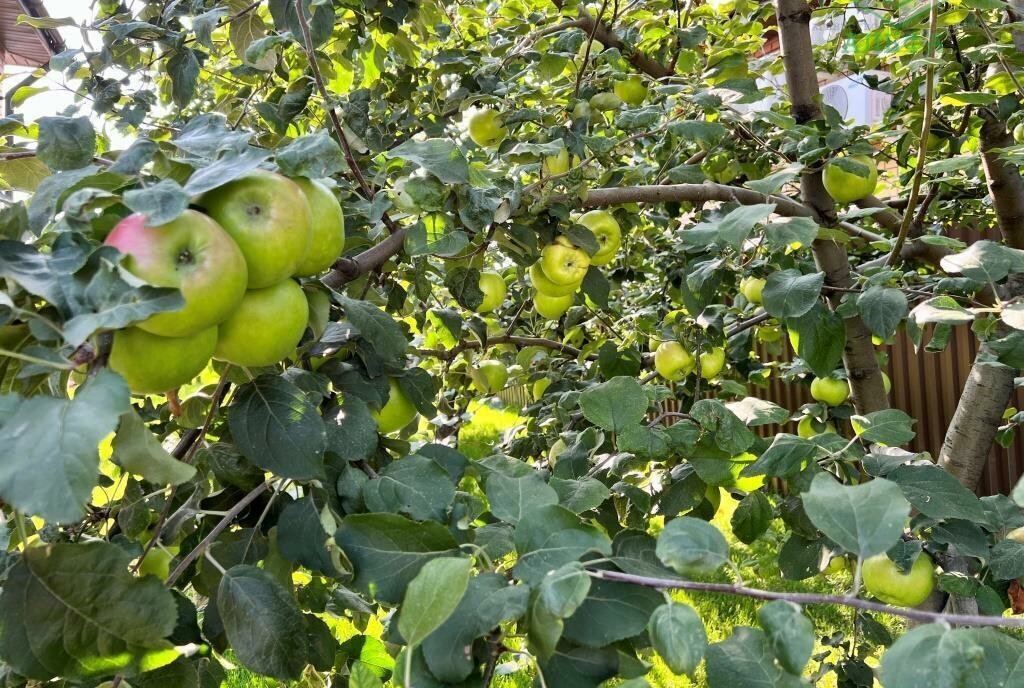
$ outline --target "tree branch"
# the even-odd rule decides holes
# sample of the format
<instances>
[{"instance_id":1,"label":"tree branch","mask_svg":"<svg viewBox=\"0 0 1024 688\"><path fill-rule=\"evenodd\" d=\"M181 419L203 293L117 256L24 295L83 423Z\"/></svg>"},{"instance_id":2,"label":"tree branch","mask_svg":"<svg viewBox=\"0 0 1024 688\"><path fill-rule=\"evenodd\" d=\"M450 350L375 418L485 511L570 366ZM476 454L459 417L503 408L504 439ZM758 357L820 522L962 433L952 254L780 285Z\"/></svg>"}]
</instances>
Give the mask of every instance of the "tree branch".
<instances>
[{"instance_id":1,"label":"tree branch","mask_svg":"<svg viewBox=\"0 0 1024 688\"><path fill-rule=\"evenodd\" d=\"M814 593L780 592L758 589L740 585L649 577L606 570L588 569L588 573L594 578L634 584L661 590L679 589L750 597L768 600L784 600L803 605L812 604L840 605L897 616L923 622L943 622L953 625L1010 628L1024 628L1024 618L959 614L948 614L893 606L852 597Z\"/></svg>"},{"instance_id":2,"label":"tree branch","mask_svg":"<svg viewBox=\"0 0 1024 688\"><path fill-rule=\"evenodd\" d=\"M821 100L809 28L811 9L806 0L776 0L776 11L784 66L793 116L799 125L822 119ZM846 338L843 359L850 385L854 407L860 415L889 407L870 332L859 315L844 319ZM831 287L850 288L854 283L846 249L836 242L818 239L811 246L816 266L825 274L825 283ZM804 205L809 206L827 227L836 225L834 202L824 188L821 166L806 169L801 178L801 195ZM828 299L834 308L838 306L843 295L834 292Z\"/></svg>"},{"instance_id":3,"label":"tree branch","mask_svg":"<svg viewBox=\"0 0 1024 688\"><path fill-rule=\"evenodd\" d=\"M529 346L536 346L555 350L577 358L583 353L580 349L553 340L542 338L510 335L506 334L487 338L486 342L482 345L479 341L474 340L461 342L450 349L445 350L417 349L416 352L421 355L433 357L442 360L452 360L464 351L480 349L502 344L511 344L522 347ZM587 355L587 360L596 360L596 354Z\"/></svg>"}]
</instances>

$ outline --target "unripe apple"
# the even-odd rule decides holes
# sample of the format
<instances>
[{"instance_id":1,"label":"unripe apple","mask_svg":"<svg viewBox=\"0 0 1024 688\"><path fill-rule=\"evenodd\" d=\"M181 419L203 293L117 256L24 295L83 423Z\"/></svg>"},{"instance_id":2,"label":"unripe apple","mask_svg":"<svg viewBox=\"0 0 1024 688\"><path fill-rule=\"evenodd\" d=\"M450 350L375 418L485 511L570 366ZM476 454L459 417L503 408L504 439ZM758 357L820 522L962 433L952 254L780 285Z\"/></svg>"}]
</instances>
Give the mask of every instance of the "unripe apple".
<instances>
[{"instance_id":1,"label":"unripe apple","mask_svg":"<svg viewBox=\"0 0 1024 688\"><path fill-rule=\"evenodd\" d=\"M503 389L508 379L508 371L506 365L500 361L491 359L479 362L471 372L471 376L477 388L484 394L495 394Z\"/></svg>"},{"instance_id":2,"label":"unripe apple","mask_svg":"<svg viewBox=\"0 0 1024 688\"><path fill-rule=\"evenodd\" d=\"M847 381L829 377L824 378L816 378L812 382L810 388L811 396L816 400L831 406L839 406L849 397L850 391L849 385Z\"/></svg>"},{"instance_id":3,"label":"unripe apple","mask_svg":"<svg viewBox=\"0 0 1024 688\"><path fill-rule=\"evenodd\" d=\"M564 236L559 236L554 242L544 247L541 253L540 264L544 274L548 280L558 285L564 286L581 283L591 263L590 257L582 250L576 247Z\"/></svg>"},{"instance_id":4,"label":"unripe apple","mask_svg":"<svg viewBox=\"0 0 1024 688\"><path fill-rule=\"evenodd\" d=\"M391 191L391 196L395 207L402 212L413 214L442 210L444 203L445 185L433 176L416 176L404 177L396 182Z\"/></svg>"},{"instance_id":5,"label":"unripe apple","mask_svg":"<svg viewBox=\"0 0 1024 688\"><path fill-rule=\"evenodd\" d=\"M848 570L849 564L845 556L832 556L823 571L824 575L834 575Z\"/></svg>"},{"instance_id":6,"label":"unripe apple","mask_svg":"<svg viewBox=\"0 0 1024 688\"><path fill-rule=\"evenodd\" d=\"M373 411L372 415L378 426L378 432L382 434L389 434L405 427L417 416L416 408L406 396L395 378L389 378L389 399L379 411Z\"/></svg>"},{"instance_id":7,"label":"unripe apple","mask_svg":"<svg viewBox=\"0 0 1024 688\"><path fill-rule=\"evenodd\" d=\"M558 438L550 447L548 453L548 459L549 467L553 467L557 463L557 459L559 455L568 449L568 446L562 438Z\"/></svg>"},{"instance_id":8,"label":"unripe apple","mask_svg":"<svg viewBox=\"0 0 1024 688\"><path fill-rule=\"evenodd\" d=\"M909 572L904 574L886 554L882 553L866 559L862 565L862 574L865 587L870 594L887 604L902 607L916 607L926 600L934 588L935 581L934 564L929 555L922 553L916 559Z\"/></svg>"},{"instance_id":9,"label":"unripe apple","mask_svg":"<svg viewBox=\"0 0 1024 688\"><path fill-rule=\"evenodd\" d=\"M169 574L170 565L175 555L169 551L158 546L152 548L146 555L139 567L137 572L141 575L152 575L162 580L166 580Z\"/></svg>"},{"instance_id":10,"label":"unripe apple","mask_svg":"<svg viewBox=\"0 0 1024 688\"><path fill-rule=\"evenodd\" d=\"M574 301L574 295L560 296L550 296L536 291L533 297L535 311L541 316L549 320L556 320L562 316L572 305Z\"/></svg>"},{"instance_id":11,"label":"unripe apple","mask_svg":"<svg viewBox=\"0 0 1024 688\"><path fill-rule=\"evenodd\" d=\"M470 118L468 129L471 140L482 148L497 147L507 136L507 129L503 126L500 114L494 110L486 108L478 111Z\"/></svg>"},{"instance_id":12,"label":"unripe apple","mask_svg":"<svg viewBox=\"0 0 1024 688\"><path fill-rule=\"evenodd\" d=\"M304 292L294 280L288 279L275 285L262 289L248 291L234 314L219 326L218 340L214 357L244 367L256 367L273 365L291 354L299 342L308 323L309 306Z\"/></svg>"},{"instance_id":13,"label":"unripe apple","mask_svg":"<svg viewBox=\"0 0 1024 688\"><path fill-rule=\"evenodd\" d=\"M780 328L776 325L771 325L769 326L761 326L756 329L756 337L760 342L767 343L773 343L779 341L782 335Z\"/></svg>"},{"instance_id":14,"label":"unripe apple","mask_svg":"<svg viewBox=\"0 0 1024 688\"><path fill-rule=\"evenodd\" d=\"M815 419L811 416L805 414L798 423L797 433L799 437L807 439L823 434L831 433L832 434L837 434L836 426L830 421L823 423Z\"/></svg>"},{"instance_id":15,"label":"unripe apple","mask_svg":"<svg viewBox=\"0 0 1024 688\"><path fill-rule=\"evenodd\" d=\"M294 275L299 276L313 276L328 269L340 256L345 244L344 215L340 204L334 193L320 182L304 178L298 178L293 180L303 192L309 206L311 215L311 230L308 251L297 267Z\"/></svg>"},{"instance_id":16,"label":"unripe apple","mask_svg":"<svg viewBox=\"0 0 1024 688\"><path fill-rule=\"evenodd\" d=\"M500 306L504 301L507 292L507 288L504 280L501 275L495 272L484 272L480 274L479 287L484 295L483 300L476 310L476 312L481 314L491 312Z\"/></svg>"},{"instance_id":17,"label":"unripe apple","mask_svg":"<svg viewBox=\"0 0 1024 688\"><path fill-rule=\"evenodd\" d=\"M563 146L557 154L545 156L542 161L542 172L545 177L559 176L567 173L570 167L570 161L571 157L576 159L578 165L578 157L570 155L569 151Z\"/></svg>"},{"instance_id":18,"label":"unripe apple","mask_svg":"<svg viewBox=\"0 0 1024 688\"><path fill-rule=\"evenodd\" d=\"M740 292L750 303L760 305L762 302L762 293L767 279L750 276L742 279L740 283Z\"/></svg>"},{"instance_id":19,"label":"unripe apple","mask_svg":"<svg viewBox=\"0 0 1024 688\"><path fill-rule=\"evenodd\" d=\"M240 248L248 267L248 289L260 289L276 284L293 275L307 254L312 233L311 209L305 195L297 183L279 174L258 170L206 193L198 200L198 204L231 235Z\"/></svg>"},{"instance_id":20,"label":"unripe apple","mask_svg":"<svg viewBox=\"0 0 1024 688\"><path fill-rule=\"evenodd\" d=\"M588 101L579 101L573 108L571 115L573 120L584 119L588 120L591 118L593 109Z\"/></svg>"},{"instance_id":21,"label":"unripe apple","mask_svg":"<svg viewBox=\"0 0 1024 688\"><path fill-rule=\"evenodd\" d=\"M599 249L590 259L590 264L600 266L607 264L613 260L621 244L621 230L619 225L612 214L603 210L592 210L580 216L577 222L586 227L595 235L599 245Z\"/></svg>"},{"instance_id":22,"label":"unripe apple","mask_svg":"<svg viewBox=\"0 0 1024 688\"><path fill-rule=\"evenodd\" d=\"M711 351L701 353L699 357L700 371L701 376L706 380L710 380L714 378L721 372L725 365L726 359L725 351L723 347L715 347Z\"/></svg>"},{"instance_id":23,"label":"unripe apple","mask_svg":"<svg viewBox=\"0 0 1024 688\"><path fill-rule=\"evenodd\" d=\"M214 352L217 342L217 327L211 327L192 335L173 338L157 336L134 326L114 332L108 364L110 368L124 377L130 390L138 394L159 394L175 389L193 380L206 366Z\"/></svg>"},{"instance_id":24,"label":"unripe apple","mask_svg":"<svg viewBox=\"0 0 1024 688\"><path fill-rule=\"evenodd\" d=\"M862 164L867 170L867 175L863 176L843 169L834 161L828 162L824 169L823 180L826 191L837 203L846 204L860 200L874 193L877 184L878 174L875 162L869 157L865 155L854 155L849 159Z\"/></svg>"},{"instance_id":25,"label":"unripe apple","mask_svg":"<svg viewBox=\"0 0 1024 688\"><path fill-rule=\"evenodd\" d=\"M614 93L625 103L632 106L638 106L646 99L648 90L646 86L640 77L632 76L618 81L616 81L613 87Z\"/></svg>"},{"instance_id":26,"label":"unripe apple","mask_svg":"<svg viewBox=\"0 0 1024 688\"><path fill-rule=\"evenodd\" d=\"M541 265L541 260L532 265L529 271L529 275L531 283L536 291L547 296L555 297L571 295L579 289L581 283L557 284L549 279L546 275Z\"/></svg>"},{"instance_id":27,"label":"unripe apple","mask_svg":"<svg viewBox=\"0 0 1024 688\"><path fill-rule=\"evenodd\" d=\"M123 264L128 271L152 285L179 289L186 304L179 310L157 313L136 324L139 328L163 337L178 337L195 334L221 322L235 309L243 297L248 279L246 262L237 244L213 219L194 210L187 210L171 222L158 226L147 226L145 215L133 214L120 221L104 241L126 255Z\"/></svg>"},{"instance_id":28,"label":"unripe apple","mask_svg":"<svg viewBox=\"0 0 1024 688\"><path fill-rule=\"evenodd\" d=\"M741 6L745 6L745 0L707 0L707 4L710 9L720 16L724 16L731 13Z\"/></svg>"},{"instance_id":29,"label":"unripe apple","mask_svg":"<svg viewBox=\"0 0 1024 688\"><path fill-rule=\"evenodd\" d=\"M655 370L665 379L671 381L680 381L693 370L696 362L692 354L688 351L678 341L665 341L660 344L654 353Z\"/></svg>"},{"instance_id":30,"label":"unripe apple","mask_svg":"<svg viewBox=\"0 0 1024 688\"><path fill-rule=\"evenodd\" d=\"M603 92L593 95L589 100L589 104L593 110L601 112L613 111L622 107L623 103L622 99L613 92Z\"/></svg>"},{"instance_id":31,"label":"unripe apple","mask_svg":"<svg viewBox=\"0 0 1024 688\"><path fill-rule=\"evenodd\" d=\"M1015 143L1020 144L1024 144L1024 122L1021 122L1014 127L1013 132L1013 136Z\"/></svg>"}]
</instances>

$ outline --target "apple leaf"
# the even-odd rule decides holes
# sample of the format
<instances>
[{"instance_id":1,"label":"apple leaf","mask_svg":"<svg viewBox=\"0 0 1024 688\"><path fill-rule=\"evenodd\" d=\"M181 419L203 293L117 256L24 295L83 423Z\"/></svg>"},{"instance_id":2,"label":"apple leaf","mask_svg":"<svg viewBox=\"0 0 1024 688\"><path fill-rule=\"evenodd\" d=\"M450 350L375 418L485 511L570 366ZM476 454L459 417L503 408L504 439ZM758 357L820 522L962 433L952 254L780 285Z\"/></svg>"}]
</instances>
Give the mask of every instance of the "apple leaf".
<instances>
[{"instance_id":1,"label":"apple leaf","mask_svg":"<svg viewBox=\"0 0 1024 688\"><path fill-rule=\"evenodd\" d=\"M675 602L669 602L658 607L651 616L647 628L652 645L662 659L673 673L692 676L703 658L707 648L708 642L703 622L695 610L688 605Z\"/></svg>"},{"instance_id":2,"label":"apple leaf","mask_svg":"<svg viewBox=\"0 0 1024 688\"><path fill-rule=\"evenodd\" d=\"M451 140L436 138L421 141L409 140L386 153L389 157L398 158L414 163L432 174L444 183L455 184L465 184L469 182L469 165L462 151Z\"/></svg>"},{"instance_id":3,"label":"apple leaf","mask_svg":"<svg viewBox=\"0 0 1024 688\"><path fill-rule=\"evenodd\" d=\"M195 476L197 470L190 465L178 460L168 453L134 410L121 415L120 424L112 444L113 453L112 460L130 473L136 474L157 485L171 484L176 485L186 482Z\"/></svg>"},{"instance_id":4,"label":"apple leaf","mask_svg":"<svg viewBox=\"0 0 1024 688\"><path fill-rule=\"evenodd\" d=\"M814 648L815 640L813 625L796 604L783 600L775 600L761 607L758 611L758 621L767 633L774 654L782 667L790 673L799 676L810 659Z\"/></svg>"},{"instance_id":5,"label":"apple leaf","mask_svg":"<svg viewBox=\"0 0 1024 688\"><path fill-rule=\"evenodd\" d=\"M656 553L659 560L683 576L708 575L715 572L728 561L729 546L723 534L713 525L700 519L683 516L669 521L657 539Z\"/></svg>"},{"instance_id":6,"label":"apple leaf","mask_svg":"<svg viewBox=\"0 0 1024 688\"><path fill-rule=\"evenodd\" d=\"M805 275L794 269L790 269L772 273L767 279L763 292L763 302L765 310L773 316L780 318L793 318L801 316L810 311L817 302L824 282L824 273L818 272Z\"/></svg>"},{"instance_id":7,"label":"apple leaf","mask_svg":"<svg viewBox=\"0 0 1024 688\"><path fill-rule=\"evenodd\" d=\"M174 179L165 179L153 185L144 188L129 190L123 196L124 204L133 211L145 215L150 226L162 225L175 219L188 208L189 196Z\"/></svg>"},{"instance_id":8,"label":"apple leaf","mask_svg":"<svg viewBox=\"0 0 1024 688\"><path fill-rule=\"evenodd\" d=\"M413 454L391 463L382 470L379 476L364 484L362 492L366 505L372 511L403 513L416 520L442 520L455 497L455 485L444 468L430 458Z\"/></svg>"},{"instance_id":9,"label":"apple leaf","mask_svg":"<svg viewBox=\"0 0 1024 688\"><path fill-rule=\"evenodd\" d=\"M472 559L467 557L440 557L427 562L410 582L406 591L397 627L409 647L417 646L446 620L454 612L466 591L473 563Z\"/></svg>"},{"instance_id":10,"label":"apple leaf","mask_svg":"<svg viewBox=\"0 0 1024 688\"><path fill-rule=\"evenodd\" d=\"M77 117L73 118L56 116L57 117L41 117L38 121L38 140L37 155L47 166L54 170L67 170L81 168L91 163L96 147L96 134L89 117Z\"/></svg>"},{"instance_id":11,"label":"apple leaf","mask_svg":"<svg viewBox=\"0 0 1024 688\"><path fill-rule=\"evenodd\" d=\"M645 416L649 402L641 384L633 377L619 376L584 391L580 396L579 401L584 417L591 422L608 431L619 432L640 422Z\"/></svg>"},{"instance_id":12,"label":"apple leaf","mask_svg":"<svg viewBox=\"0 0 1024 688\"><path fill-rule=\"evenodd\" d=\"M166 639L174 629L177 618L176 604L171 593L154 577L136 578L128 571L132 554L103 540L76 544L64 543L27 548L7 574L0 600L0 655L20 676L46 681L55 677L104 677L120 672L130 675L174 661L179 656Z\"/></svg>"},{"instance_id":13,"label":"apple leaf","mask_svg":"<svg viewBox=\"0 0 1024 688\"><path fill-rule=\"evenodd\" d=\"M819 473L812 481L810 490L801 495L804 509L811 522L829 538L845 550L866 558L886 551L899 539L910 512L910 506L897 485L889 480L878 478L860 485L846 486L839 483L829 473Z\"/></svg>"},{"instance_id":14,"label":"apple leaf","mask_svg":"<svg viewBox=\"0 0 1024 688\"><path fill-rule=\"evenodd\" d=\"M0 426L0 446L4 446L4 459L0 464L0 498L22 512L59 523L70 523L78 520L85 514L85 506L97 481L99 463L98 444L116 427L121 415L130 409L128 389L120 375L102 369L95 377L80 388L71 400L41 395L25 398L15 395L1 397L10 408Z\"/></svg>"},{"instance_id":15,"label":"apple leaf","mask_svg":"<svg viewBox=\"0 0 1024 688\"><path fill-rule=\"evenodd\" d=\"M728 638L720 642L710 645L706 653L706 669L709 685L715 688L724 688L728 686L742 686L746 688L775 688L780 685L779 680L783 673L776 664L768 638L762 630L743 626L736 626Z\"/></svg>"},{"instance_id":16,"label":"apple leaf","mask_svg":"<svg viewBox=\"0 0 1024 688\"><path fill-rule=\"evenodd\" d=\"M323 458L326 445L326 427L314 402L304 392L281 376L269 374L259 377L238 389L228 412L228 424L235 442L242 454L254 464L279 476L299 480L324 478Z\"/></svg>"},{"instance_id":17,"label":"apple leaf","mask_svg":"<svg viewBox=\"0 0 1024 688\"><path fill-rule=\"evenodd\" d=\"M323 131L296 138L276 151L275 158L281 173L289 177L305 177L313 179L325 178L344 171L347 169L343 153L336 141Z\"/></svg>"},{"instance_id":18,"label":"apple leaf","mask_svg":"<svg viewBox=\"0 0 1024 688\"><path fill-rule=\"evenodd\" d=\"M498 472L492 473L486 481L486 494L490 510L493 516L509 523L516 524L529 512L537 507L559 503L559 498L555 490L545 482L539 473L533 471L521 477L511 477Z\"/></svg>"}]
</instances>

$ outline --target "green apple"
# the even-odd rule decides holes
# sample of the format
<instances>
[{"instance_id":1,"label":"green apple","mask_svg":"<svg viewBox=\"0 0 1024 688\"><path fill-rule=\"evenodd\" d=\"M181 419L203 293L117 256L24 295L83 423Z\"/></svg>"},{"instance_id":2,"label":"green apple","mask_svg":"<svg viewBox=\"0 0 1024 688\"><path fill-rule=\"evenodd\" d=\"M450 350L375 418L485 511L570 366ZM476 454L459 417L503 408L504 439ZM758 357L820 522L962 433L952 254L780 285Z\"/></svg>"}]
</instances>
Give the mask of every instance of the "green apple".
<instances>
[{"instance_id":1,"label":"green apple","mask_svg":"<svg viewBox=\"0 0 1024 688\"><path fill-rule=\"evenodd\" d=\"M883 553L866 559L862 565L862 576L866 591L886 604L902 607L915 607L925 601L934 589L935 580L934 565L929 555L922 553L916 559L909 572L904 573Z\"/></svg>"},{"instance_id":2,"label":"green apple","mask_svg":"<svg viewBox=\"0 0 1024 688\"><path fill-rule=\"evenodd\" d=\"M180 310L155 314L135 325L149 332L166 337L180 337L206 330L227 318L243 298L247 281L247 266L242 253L236 243L214 220L194 210L187 210L171 222L155 227L147 226L145 215L133 214L120 221L104 241L126 255L122 264L130 273L155 286L179 289L185 302Z\"/></svg>"},{"instance_id":3,"label":"green apple","mask_svg":"<svg viewBox=\"0 0 1024 688\"><path fill-rule=\"evenodd\" d=\"M701 168L707 177L719 184L727 184L731 182L738 176L741 171L740 165L733 153L726 151L719 151L708 156L701 164Z\"/></svg>"},{"instance_id":4,"label":"green apple","mask_svg":"<svg viewBox=\"0 0 1024 688\"><path fill-rule=\"evenodd\" d=\"M124 377L130 390L138 394L158 394L175 389L193 380L206 366L214 352L217 341L217 327L211 327L189 336L172 338L159 336L136 327L132 327L114 332L108 364L110 368Z\"/></svg>"},{"instance_id":5,"label":"green apple","mask_svg":"<svg viewBox=\"0 0 1024 688\"><path fill-rule=\"evenodd\" d=\"M198 200L198 204L231 235L240 248L248 267L248 289L259 289L276 284L293 275L307 254L312 232L311 209L301 188L293 181L279 174L260 170L223 185L205 194Z\"/></svg>"},{"instance_id":6,"label":"green apple","mask_svg":"<svg viewBox=\"0 0 1024 688\"><path fill-rule=\"evenodd\" d=\"M481 314L490 312L496 309L504 302L507 291L505 282L501 275L495 272L482 272L479 281L479 288L483 292L484 296L483 300L476 310L476 312Z\"/></svg>"},{"instance_id":7,"label":"green apple","mask_svg":"<svg viewBox=\"0 0 1024 688\"><path fill-rule=\"evenodd\" d=\"M540 264L544 274L548 280L558 285L564 286L581 283L591 263L590 257L582 250L576 247L564 236L559 236L554 242L544 247L541 253Z\"/></svg>"},{"instance_id":8,"label":"green apple","mask_svg":"<svg viewBox=\"0 0 1024 688\"><path fill-rule=\"evenodd\" d=\"M170 571L170 565L176 553L177 547L167 548L158 546L154 546L146 555L139 566L138 571L139 575L152 575L162 580L166 580Z\"/></svg>"},{"instance_id":9,"label":"green apple","mask_svg":"<svg viewBox=\"0 0 1024 688\"><path fill-rule=\"evenodd\" d=\"M389 378L389 399L379 411L373 411L372 415L378 426L378 432L382 434L389 434L405 427L416 417L417 411L415 407L404 393L395 378Z\"/></svg>"},{"instance_id":10,"label":"green apple","mask_svg":"<svg viewBox=\"0 0 1024 688\"><path fill-rule=\"evenodd\" d=\"M487 108L480 110L471 116L468 127L469 135L472 141L482 148L497 147L507 136L507 129L503 126L500 114L494 110Z\"/></svg>"},{"instance_id":11,"label":"green apple","mask_svg":"<svg viewBox=\"0 0 1024 688\"><path fill-rule=\"evenodd\" d=\"M707 5L712 11L721 16L726 16L745 4L744 0L707 0Z\"/></svg>"},{"instance_id":12,"label":"green apple","mask_svg":"<svg viewBox=\"0 0 1024 688\"><path fill-rule=\"evenodd\" d=\"M273 365L293 353L307 326L309 317L309 307L306 296L302 289L294 280L288 279L264 289L249 290L234 314L220 325L214 357L244 367L256 367Z\"/></svg>"},{"instance_id":13,"label":"green apple","mask_svg":"<svg viewBox=\"0 0 1024 688\"><path fill-rule=\"evenodd\" d=\"M611 213L603 210L592 210L582 215L576 222L586 227L595 235L599 245L599 250L589 259L592 265L602 266L612 261L621 245L621 228Z\"/></svg>"},{"instance_id":14,"label":"green apple","mask_svg":"<svg viewBox=\"0 0 1024 688\"><path fill-rule=\"evenodd\" d=\"M823 570L824 575L833 575L841 573L848 570L849 564L845 556L832 556Z\"/></svg>"},{"instance_id":15,"label":"green apple","mask_svg":"<svg viewBox=\"0 0 1024 688\"><path fill-rule=\"evenodd\" d=\"M762 294L767 279L750 276L742 279L740 283L740 292L750 303L760 305L762 302Z\"/></svg>"},{"instance_id":16,"label":"green apple","mask_svg":"<svg viewBox=\"0 0 1024 688\"><path fill-rule=\"evenodd\" d=\"M396 182L391 191L391 196L394 206L399 210L406 213L415 214L426 211L437 211L443 208L446 188L443 183L433 176L421 176L417 175L400 179Z\"/></svg>"},{"instance_id":17,"label":"green apple","mask_svg":"<svg viewBox=\"0 0 1024 688\"><path fill-rule=\"evenodd\" d=\"M804 415L798 423L797 433L799 437L807 439L823 434L830 433L837 434L836 426L830 421L823 423L808 415Z\"/></svg>"},{"instance_id":18,"label":"green apple","mask_svg":"<svg viewBox=\"0 0 1024 688\"><path fill-rule=\"evenodd\" d=\"M1015 143L1020 144L1024 144L1024 121L1015 126L1012 133Z\"/></svg>"},{"instance_id":19,"label":"green apple","mask_svg":"<svg viewBox=\"0 0 1024 688\"><path fill-rule=\"evenodd\" d=\"M558 176L567 173L570 168L570 161L573 157L578 162L578 156L571 156L568 150L563 146L556 155L552 155L544 156L542 160L542 170L543 176L547 177Z\"/></svg>"},{"instance_id":20,"label":"green apple","mask_svg":"<svg viewBox=\"0 0 1024 688\"><path fill-rule=\"evenodd\" d=\"M551 297L566 296L573 294L579 289L581 283L557 284L549 279L546 275L541 265L541 260L532 265L529 271L530 281L537 292Z\"/></svg>"},{"instance_id":21,"label":"green apple","mask_svg":"<svg viewBox=\"0 0 1024 688\"><path fill-rule=\"evenodd\" d=\"M646 99L648 91L646 86L640 77L632 76L615 82L613 89L614 93L625 103L632 106L638 106Z\"/></svg>"},{"instance_id":22,"label":"green apple","mask_svg":"<svg viewBox=\"0 0 1024 688\"><path fill-rule=\"evenodd\" d=\"M308 252L300 262L294 274L298 276L314 276L328 269L340 256L345 244L344 215L340 204L333 192L320 182L304 178L298 178L293 180L303 192L309 206L311 215L311 229Z\"/></svg>"},{"instance_id":23,"label":"green apple","mask_svg":"<svg viewBox=\"0 0 1024 688\"><path fill-rule=\"evenodd\" d=\"M532 396L535 401L539 401L551 383L551 378L547 377L543 377L535 381L532 386Z\"/></svg>"},{"instance_id":24,"label":"green apple","mask_svg":"<svg viewBox=\"0 0 1024 688\"><path fill-rule=\"evenodd\" d=\"M726 359L725 351L723 347L716 347L708 352L704 352L699 355L700 375L706 380L710 380L714 378L721 372L725 365Z\"/></svg>"},{"instance_id":25,"label":"green apple","mask_svg":"<svg viewBox=\"0 0 1024 688\"><path fill-rule=\"evenodd\" d=\"M593 109L588 101L579 101L573 108L571 115L572 119L575 120L584 119L589 120L593 113Z\"/></svg>"},{"instance_id":26,"label":"green apple","mask_svg":"<svg viewBox=\"0 0 1024 688\"><path fill-rule=\"evenodd\" d=\"M472 371L471 376L478 389L485 394L495 394L503 389L508 379L508 370L504 363L498 360L488 359L479 362Z\"/></svg>"},{"instance_id":27,"label":"green apple","mask_svg":"<svg viewBox=\"0 0 1024 688\"><path fill-rule=\"evenodd\" d=\"M823 378L815 378L812 382L810 388L811 396L816 400L831 406L839 406L849 397L850 389L847 381L829 377Z\"/></svg>"},{"instance_id":28,"label":"green apple","mask_svg":"<svg viewBox=\"0 0 1024 688\"><path fill-rule=\"evenodd\" d=\"M574 295L560 296L550 296L537 291L533 298L535 311L541 316L549 320L556 320L562 316L574 302Z\"/></svg>"},{"instance_id":29,"label":"green apple","mask_svg":"<svg viewBox=\"0 0 1024 688\"><path fill-rule=\"evenodd\" d=\"M765 343L771 343L779 341L781 339L782 335L780 328L776 325L769 326L761 326L756 329L756 337L758 341Z\"/></svg>"},{"instance_id":30,"label":"green apple","mask_svg":"<svg viewBox=\"0 0 1024 688\"><path fill-rule=\"evenodd\" d=\"M655 369L665 379L671 381L680 381L694 369L696 362L692 354L688 351L677 341L665 341L660 344L654 354Z\"/></svg>"},{"instance_id":31,"label":"green apple","mask_svg":"<svg viewBox=\"0 0 1024 688\"><path fill-rule=\"evenodd\" d=\"M601 112L613 111L622 107L623 101L618 95L613 92L603 92L593 95L589 100L589 104L592 109Z\"/></svg>"},{"instance_id":32,"label":"green apple","mask_svg":"<svg viewBox=\"0 0 1024 688\"><path fill-rule=\"evenodd\" d=\"M860 200L873 193L877 184L878 174L875 161L866 155L856 155L848 158L861 164L867 168L867 175L863 176L844 170L834 160L827 163L824 170L823 180L826 191L837 203L846 204Z\"/></svg>"}]
</instances>

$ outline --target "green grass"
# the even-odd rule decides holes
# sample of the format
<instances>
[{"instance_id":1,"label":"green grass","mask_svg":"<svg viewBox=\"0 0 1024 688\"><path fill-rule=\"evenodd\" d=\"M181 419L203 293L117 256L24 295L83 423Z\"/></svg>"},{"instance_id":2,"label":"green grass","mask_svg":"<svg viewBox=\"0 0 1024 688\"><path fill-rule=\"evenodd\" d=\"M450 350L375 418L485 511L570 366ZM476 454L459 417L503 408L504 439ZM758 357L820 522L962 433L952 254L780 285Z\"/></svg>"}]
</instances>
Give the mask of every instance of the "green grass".
<instances>
[{"instance_id":1,"label":"green grass","mask_svg":"<svg viewBox=\"0 0 1024 688\"><path fill-rule=\"evenodd\" d=\"M729 522L738 502L723 492L722 504L712 522L729 538L732 559L744 581L750 586L779 591L802 591L841 594L849 589L851 582L849 573L829 577L819 576L800 582L784 580L779 573L777 555L786 534L777 520L767 534L748 547L733 538ZM765 602L748 597L703 593L689 594L681 591L674 594L674 599L692 605L703 619L710 643L725 639L736 625L758 626L757 611ZM473 419L460 430L459 448L468 458L477 459L490 455L501 435L523 419L513 410L479 404L472 407ZM819 642L839 632L848 635L852 632L852 609L842 607L817 605L804 608L812 622L818 642L814 654L830 651L829 659L840 659L839 653ZM695 688L706 686L702 667L694 680L672 674L656 655L648 653L643 658L653 665L646 678L653 688ZM227 673L226 688L274 688L282 683L252 674L241 666ZM518 671L495 677L494 688L529 688L533 681L533 670L520 661ZM345 621L332 619L331 623L340 640L358 632ZM890 618L879 618L893 633L901 628L901 621ZM516 669L516 660L507 656L498 669ZM835 686L834 673L816 685L828 688ZM814 671L818 664L812 659L807 671ZM292 685L315 686L320 684L299 682ZM723 574L721 581L730 580Z\"/></svg>"}]
</instances>

